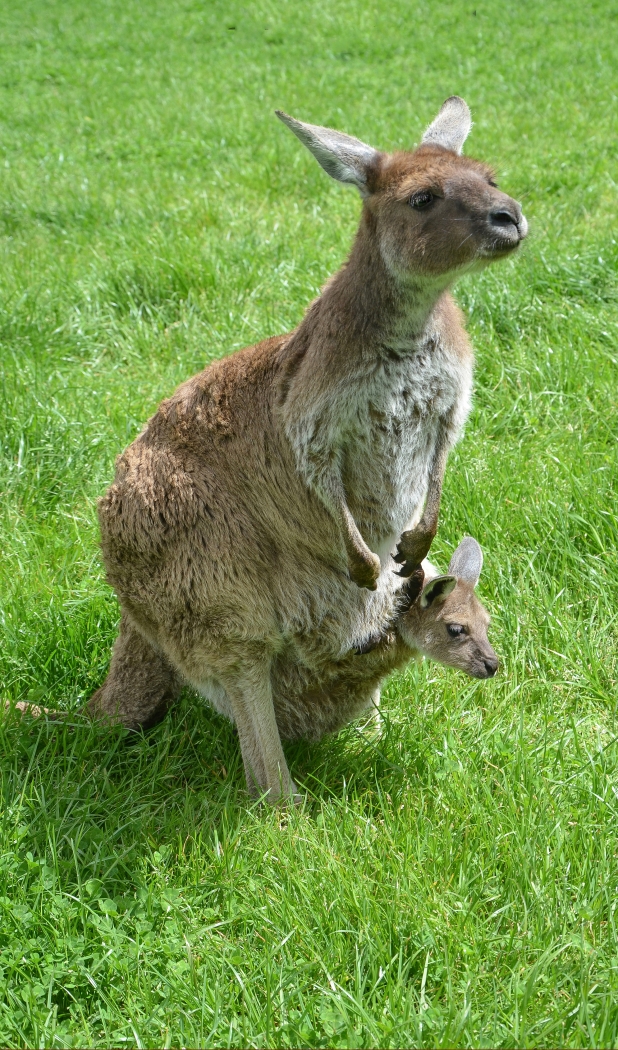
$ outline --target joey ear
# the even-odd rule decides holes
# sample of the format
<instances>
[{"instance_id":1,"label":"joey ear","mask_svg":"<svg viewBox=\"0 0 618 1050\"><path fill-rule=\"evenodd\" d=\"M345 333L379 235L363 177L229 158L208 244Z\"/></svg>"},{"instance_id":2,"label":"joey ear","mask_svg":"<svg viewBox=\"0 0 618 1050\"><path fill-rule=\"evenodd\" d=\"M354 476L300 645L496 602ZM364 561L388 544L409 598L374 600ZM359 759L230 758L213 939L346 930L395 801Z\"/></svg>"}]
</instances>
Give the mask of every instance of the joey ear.
<instances>
[{"instance_id":1,"label":"joey ear","mask_svg":"<svg viewBox=\"0 0 618 1050\"><path fill-rule=\"evenodd\" d=\"M470 536L465 536L456 549L451 558L448 571L452 574L475 587L479 579L483 563L483 554L478 542Z\"/></svg>"},{"instance_id":2,"label":"joey ear","mask_svg":"<svg viewBox=\"0 0 618 1050\"><path fill-rule=\"evenodd\" d=\"M439 145L460 154L471 127L472 123L470 110L465 101L458 96L451 96L443 104L438 115L426 130L421 141L425 144Z\"/></svg>"},{"instance_id":3,"label":"joey ear","mask_svg":"<svg viewBox=\"0 0 618 1050\"><path fill-rule=\"evenodd\" d=\"M298 121L280 110L276 110L276 115L299 139L308 149L322 167L330 176L339 181L356 185L363 196L368 196L367 181L369 170L375 166L380 155L379 151L355 138L335 130Z\"/></svg>"},{"instance_id":4,"label":"joey ear","mask_svg":"<svg viewBox=\"0 0 618 1050\"><path fill-rule=\"evenodd\" d=\"M439 603L445 600L448 595L452 592L457 583L457 578L453 575L443 575L431 579L424 588L420 597L420 605L423 610L433 603Z\"/></svg>"}]
</instances>

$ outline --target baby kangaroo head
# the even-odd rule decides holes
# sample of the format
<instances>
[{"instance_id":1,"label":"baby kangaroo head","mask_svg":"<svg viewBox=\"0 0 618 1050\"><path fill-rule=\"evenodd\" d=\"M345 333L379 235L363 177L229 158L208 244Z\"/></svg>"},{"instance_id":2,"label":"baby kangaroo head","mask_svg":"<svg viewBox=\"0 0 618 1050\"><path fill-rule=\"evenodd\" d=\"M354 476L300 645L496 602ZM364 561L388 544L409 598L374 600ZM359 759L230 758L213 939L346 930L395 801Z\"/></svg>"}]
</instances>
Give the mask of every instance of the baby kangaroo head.
<instances>
[{"instance_id":1,"label":"baby kangaroo head","mask_svg":"<svg viewBox=\"0 0 618 1050\"><path fill-rule=\"evenodd\" d=\"M483 558L481 548L473 537L464 537L452 556L447 575L430 578L408 611L401 616L398 625L399 634L407 644L440 663L460 669L477 678L493 677L498 669L498 659L487 637L487 630L490 620L488 613L474 592L481 571Z\"/></svg>"},{"instance_id":2,"label":"baby kangaroo head","mask_svg":"<svg viewBox=\"0 0 618 1050\"><path fill-rule=\"evenodd\" d=\"M481 267L512 252L526 235L528 227L519 204L497 188L492 169L480 162L462 156L461 151L471 126L470 110L463 99L454 96L446 100L437 116L427 129L417 150L389 154L379 151L355 138L333 130L300 122L277 110L277 115L304 144L328 173L336 180L356 185L365 201L366 230L377 239L383 259L390 271L399 276L414 275L454 278L459 271Z\"/></svg>"}]
</instances>

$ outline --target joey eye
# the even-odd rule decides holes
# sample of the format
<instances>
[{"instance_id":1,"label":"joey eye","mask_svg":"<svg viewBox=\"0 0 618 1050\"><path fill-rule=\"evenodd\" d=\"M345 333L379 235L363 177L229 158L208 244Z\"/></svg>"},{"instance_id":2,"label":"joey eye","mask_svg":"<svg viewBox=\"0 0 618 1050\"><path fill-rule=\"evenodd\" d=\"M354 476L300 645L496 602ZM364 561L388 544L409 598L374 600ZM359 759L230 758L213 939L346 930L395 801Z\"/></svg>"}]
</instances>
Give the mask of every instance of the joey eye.
<instances>
[{"instance_id":1,"label":"joey eye","mask_svg":"<svg viewBox=\"0 0 618 1050\"><path fill-rule=\"evenodd\" d=\"M459 637L465 634L465 630L463 626L459 624L455 623L451 623L447 625L447 631L450 637Z\"/></svg>"},{"instance_id":2,"label":"joey eye","mask_svg":"<svg viewBox=\"0 0 618 1050\"><path fill-rule=\"evenodd\" d=\"M492 187L494 188L498 188L498 186L497 182L493 179L489 178L488 180L488 184Z\"/></svg>"},{"instance_id":3,"label":"joey eye","mask_svg":"<svg viewBox=\"0 0 618 1050\"><path fill-rule=\"evenodd\" d=\"M410 199L410 206L416 210L422 210L428 207L435 199L434 194L427 190L423 191L420 191L414 194Z\"/></svg>"}]
</instances>

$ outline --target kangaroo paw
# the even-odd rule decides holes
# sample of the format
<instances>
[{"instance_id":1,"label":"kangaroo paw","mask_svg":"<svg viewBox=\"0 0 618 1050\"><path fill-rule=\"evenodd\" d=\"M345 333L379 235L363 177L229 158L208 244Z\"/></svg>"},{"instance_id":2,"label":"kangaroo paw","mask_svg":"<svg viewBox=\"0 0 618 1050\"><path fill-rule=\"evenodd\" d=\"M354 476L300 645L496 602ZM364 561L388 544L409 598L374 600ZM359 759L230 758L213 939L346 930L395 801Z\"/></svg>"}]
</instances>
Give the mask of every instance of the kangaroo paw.
<instances>
[{"instance_id":1,"label":"kangaroo paw","mask_svg":"<svg viewBox=\"0 0 618 1050\"><path fill-rule=\"evenodd\" d=\"M398 593L400 608L400 614L406 611L410 608L422 591L424 583L424 571L421 565L412 568L411 574L405 581Z\"/></svg>"},{"instance_id":2,"label":"kangaroo paw","mask_svg":"<svg viewBox=\"0 0 618 1050\"><path fill-rule=\"evenodd\" d=\"M397 547L397 552L392 559L403 567L396 574L407 579L421 563L428 553L435 534L434 530L418 527L403 533Z\"/></svg>"},{"instance_id":3,"label":"kangaroo paw","mask_svg":"<svg viewBox=\"0 0 618 1050\"><path fill-rule=\"evenodd\" d=\"M350 577L355 584L360 587L372 590L377 590L377 583L381 569L380 559L369 550L366 555L354 552L354 556L349 558L349 571Z\"/></svg>"}]
</instances>

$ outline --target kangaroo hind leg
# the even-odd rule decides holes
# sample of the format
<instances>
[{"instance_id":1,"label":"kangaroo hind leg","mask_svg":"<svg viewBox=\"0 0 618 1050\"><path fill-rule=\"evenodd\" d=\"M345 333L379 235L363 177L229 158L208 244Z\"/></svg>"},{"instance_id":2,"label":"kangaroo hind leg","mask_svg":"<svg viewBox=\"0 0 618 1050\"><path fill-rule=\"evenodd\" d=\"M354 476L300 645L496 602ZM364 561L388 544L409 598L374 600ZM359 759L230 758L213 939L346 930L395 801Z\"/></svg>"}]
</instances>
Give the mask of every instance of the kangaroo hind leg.
<instances>
[{"instance_id":1,"label":"kangaroo hind leg","mask_svg":"<svg viewBox=\"0 0 618 1050\"><path fill-rule=\"evenodd\" d=\"M266 793L269 803L286 800L301 801L288 769L282 747L273 704L270 674L270 659L265 656L255 656L247 646L242 663L220 677L229 699L238 732L248 789L253 796Z\"/></svg>"},{"instance_id":2,"label":"kangaroo hind leg","mask_svg":"<svg viewBox=\"0 0 618 1050\"><path fill-rule=\"evenodd\" d=\"M181 677L164 656L153 647L138 630L124 612L121 619L119 634L114 645L109 672L103 684L88 701L85 710L92 718L104 718L132 729L152 727L164 717L169 707L179 697L183 683Z\"/></svg>"}]
</instances>

